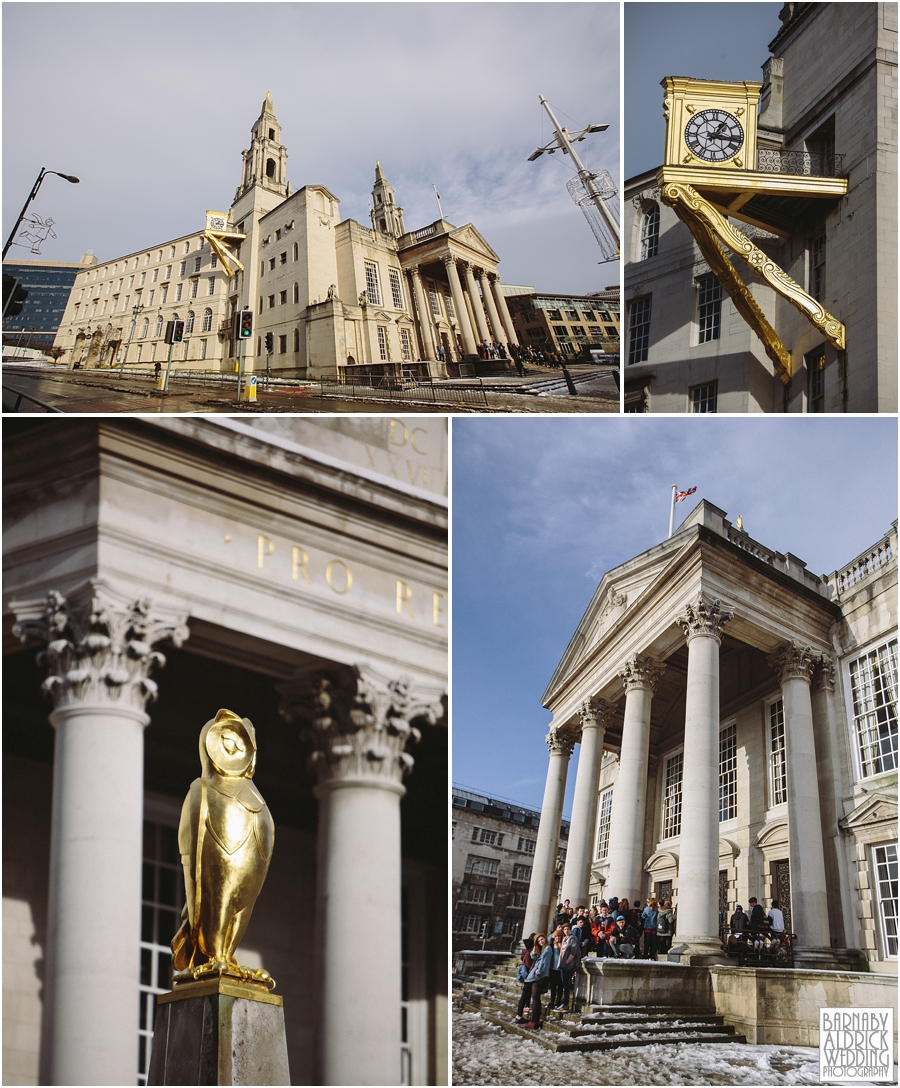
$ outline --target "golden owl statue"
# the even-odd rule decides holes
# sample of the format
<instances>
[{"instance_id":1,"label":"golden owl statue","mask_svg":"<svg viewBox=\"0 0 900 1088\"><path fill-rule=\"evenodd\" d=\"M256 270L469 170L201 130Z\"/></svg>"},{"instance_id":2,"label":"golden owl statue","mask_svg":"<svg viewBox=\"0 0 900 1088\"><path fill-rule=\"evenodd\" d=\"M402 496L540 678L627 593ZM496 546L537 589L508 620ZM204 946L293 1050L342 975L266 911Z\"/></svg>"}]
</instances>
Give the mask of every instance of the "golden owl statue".
<instances>
[{"instance_id":1,"label":"golden owl statue","mask_svg":"<svg viewBox=\"0 0 900 1088\"><path fill-rule=\"evenodd\" d=\"M269 867L274 841L274 824L269 810L252 781L256 762L256 741L253 723L223 708L202 729L199 741L202 775L192 783L183 805L177 838L185 877L186 899L180 928L172 942L175 983L226 975L275 987L267 972L239 966L234 955L246 929Z\"/></svg>"}]
</instances>

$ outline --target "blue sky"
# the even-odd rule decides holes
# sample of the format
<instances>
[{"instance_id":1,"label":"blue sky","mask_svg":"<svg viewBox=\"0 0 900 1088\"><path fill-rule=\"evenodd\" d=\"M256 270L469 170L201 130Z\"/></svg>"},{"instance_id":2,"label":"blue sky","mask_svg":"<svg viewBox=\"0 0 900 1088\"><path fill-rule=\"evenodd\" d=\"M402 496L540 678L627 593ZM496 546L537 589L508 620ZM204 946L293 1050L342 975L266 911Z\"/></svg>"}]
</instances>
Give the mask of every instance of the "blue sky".
<instances>
[{"instance_id":1,"label":"blue sky","mask_svg":"<svg viewBox=\"0 0 900 1088\"><path fill-rule=\"evenodd\" d=\"M676 525L704 498L725 510L732 521L741 513L747 533L762 544L805 560L812 572L822 575L843 566L883 535L897 515L897 423L896 419L794 417L717 419L713 416L667 419L629 416L599 419L456 418L453 422L453 781L539 808L548 764L544 738L550 717L539 700L603 573L666 538L672 483L682 490L697 484L697 494L676 507ZM574 756L565 803L568 814L575 778Z\"/></svg>"},{"instance_id":2,"label":"blue sky","mask_svg":"<svg viewBox=\"0 0 900 1088\"><path fill-rule=\"evenodd\" d=\"M619 181L619 4L609 3L8 3L3 5L3 211L4 239L42 166L80 177L77 187L51 176L44 184L34 211L54 218L58 240L44 245L43 260L76 260L91 247L101 261L198 229L207 208L227 209L241 176L241 156L266 91L270 90L288 154L288 177L296 190L306 183L324 183L340 198L342 217L368 223L367 201L379 157L411 230L438 218L432 182L440 193L445 217L457 225L473 221L500 256L501 279L545 290L584 293L618 282L618 264L597 265L601 255L588 225L564 187L572 172L568 158L556 154L528 163L528 155L551 136L537 97L543 93L569 128L608 122L611 129L578 145L589 168L605 168Z\"/></svg>"},{"instance_id":3,"label":"blue sky","mask_svg":"<svg viewBox=\"0 0 900 1088\"><path fill-rule=\"evenodd\" d=\"M781 2L714 2L706 3L626 2L624 24L624 78L625 130L629 135L625 145L625 178L662 165L665 129L662 111L663 91L660 85L662 78L675 75L709 79L762 81L761 67L770 55L767 48L780 29L778 14L783 6Z\"/></svg>"}]
</instances>

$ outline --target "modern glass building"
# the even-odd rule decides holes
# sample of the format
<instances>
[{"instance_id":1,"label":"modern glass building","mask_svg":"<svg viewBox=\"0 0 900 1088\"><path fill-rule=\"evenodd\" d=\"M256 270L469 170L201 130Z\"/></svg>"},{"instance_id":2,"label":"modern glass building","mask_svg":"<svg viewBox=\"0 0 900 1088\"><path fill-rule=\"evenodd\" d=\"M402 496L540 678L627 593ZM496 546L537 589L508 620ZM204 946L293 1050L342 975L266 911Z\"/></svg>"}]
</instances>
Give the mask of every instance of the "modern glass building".
<instances>
[{"instance_id":1,"label":"modern glass building","mask_svg":"<svg viewBox=\"0 0 900 1088\"><path fill-rule=\"evenodd\" d=\"M43 261L3 261L3 272L19 281L28 293L20 314L3 320L3 345L51 347L64 312L77 273L97 262L92 253L87 253L78 264Z\"/></svg>"}]
</instances>

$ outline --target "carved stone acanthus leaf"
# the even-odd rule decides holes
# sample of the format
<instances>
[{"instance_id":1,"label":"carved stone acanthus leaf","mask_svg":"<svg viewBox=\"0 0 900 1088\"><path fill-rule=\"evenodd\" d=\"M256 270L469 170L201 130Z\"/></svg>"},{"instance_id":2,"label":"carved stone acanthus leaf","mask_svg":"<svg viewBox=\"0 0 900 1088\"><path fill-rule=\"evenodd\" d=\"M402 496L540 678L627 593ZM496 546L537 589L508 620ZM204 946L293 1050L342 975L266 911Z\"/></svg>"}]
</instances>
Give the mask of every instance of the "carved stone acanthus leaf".
<instances>
[{"instance_id":1,"label":"carved stone acanthus leaf","mask_svg":"<svg viewBox=\"0 0 900 1088\"><path fill-rule=\"evenodd\" d=\"M660 191L657 185L643 190L631 197L634 208L639 211L644 202L652 200L659 201L660 197Z\"/></svg>"},{"instance_id":2,"label":"carved stone acanthus leaf","mask_svg":"<svg viewBox=\"0 0 900 1088\"><path fill-rule=\"evenodd\" d=\"M626 691L639 688L644 688L654 692L658 681L664 670L665 666L658 663L648 656L634 653L626 662L619 674L624 682Z\"/></svg>"},{"instance_id":3,"label":"carved stone acanthus leaf","mask_svg":"<svg viewBox=\"0 0 900 1088\"><path fill-rule=\"evenodd\" d=\"M682 626L687 642L698 635L712 635L720 644L725 624L734 618L734 613L722 608L720 600L706 601L699 595L695 602L687 604L681 613L676 616L676 621Z\"/></svg>"},{"instance_id":4,"label":"carved stone acanthus leaf","mask_svg":"<svg viewBox=\"0 0 900 1088\"><path fill-rule=\"evenodd\" d=\"M550 755L563 755L567 758L571 755L576 741L575 735L565 730L559 729L551 729L545 738L547 743Z\"/></svg>"},{"instance_id":5,"label":"carved stone acanthus leaf","mask_svg":"<svg viewBox=\"0 0 900 1088\"><path fill-rule=\"evenodd\" d=\"M820 667L817 673L821 688L833 693L835 689L835 665L833 659L828 655L823 654L819 656L818 661Z\"/></svg>"},{"instance_id":6,"label":"carved stone acanthus leaf","mask_svg":"<svg viewBox=\"0 0 900 1088\"><path fill-rule=\"evenodd\" d=\"M23 642L42 641L48 645L37 657L38 664L47 667L49 674L41 689L53 699L56 708L80 704L119 705L141 710L157 696L157 684L149 677L153 670L166 665L163 654L152 649L156 643L169 640L177 647L190 635L184 617L157 611L148 597L131 601L113 591L101 579L92 579L85 587L67 598L54 589L43 599L12 602L11 606L18 618L12 632Z\"/></svg>"},{"instance_id":7,"label":"carved stone acanthus leaf","mask_svg":"<svg viewBox=\"0 0 900 1088\"><path fill-rule=\"evenodd\" d=\"M282 686L284 717L301 722L301 738L313 748L307 764L321 784L336 780L355 781L361 784L400 783L413 767L414 760L405 750L407 743L418 743L422 734L409 723L419 717L433 723L444 715L439 693L413 690L409 678L387 679L365 666L309 675L299 691L296 684Z\"/></svg>"},{"instance_id":8,"label":"carved stone acanthus leaf","mask_svg":"<svg viewBox=\"0 0 900 1088\"><path fill-rule=\"evenodd\" d=\"M598 726L605 729L608 725L614 709L613 704L596 696L583 701L579 708L579 717L582 731L586 728Z\"/></svg>"},{"instance_id":9,"label":"carved stone acanthus leaf","mask_svg":"<svg viewBox=\"0 0 900 1088\"><path fill-rule=\"evenodd\" d=\"M767 657L768 662L778 676L780 683L793 679L800 679L810 683L814 670L821 659L809 647L795 641L790 641Z\"/></svg>"}]
</instances>

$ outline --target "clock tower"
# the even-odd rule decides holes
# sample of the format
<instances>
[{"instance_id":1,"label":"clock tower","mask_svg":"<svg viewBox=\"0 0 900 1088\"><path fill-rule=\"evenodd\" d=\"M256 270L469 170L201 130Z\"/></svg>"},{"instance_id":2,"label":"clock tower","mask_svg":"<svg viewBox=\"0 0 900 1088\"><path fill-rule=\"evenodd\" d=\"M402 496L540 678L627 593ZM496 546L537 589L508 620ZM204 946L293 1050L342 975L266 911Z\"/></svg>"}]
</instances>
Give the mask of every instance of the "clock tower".
<instances>
[{"instance_id":1,"label":"clock tower","mask_svg":"<svg viewBox=\"0 0 900 1088\"><path fill-rule=\"evenodd\" d=\"M250 149L243 151L243 168L242 181L235 194L235 202L255 185L285 199L290 193L286 178L286 166L287 152L281 142L281 128L275 116L270 95L267 91L259 117L251 129L252 138Z\"/></svg>"},{"instance_id":2,"label":"clock tower","mask_svg":"<svg viewBox=\"0 0 900 1088\"><path fill-rule=\"evenodd\" d=\"M664 112L667 122L665 164L675 166L725 167L754 170L756 165L756 127L758 102L762 84L757 82L728 82L679 77L667 77L662 84L665 90Z\"/></svg>"}]
</instances>

